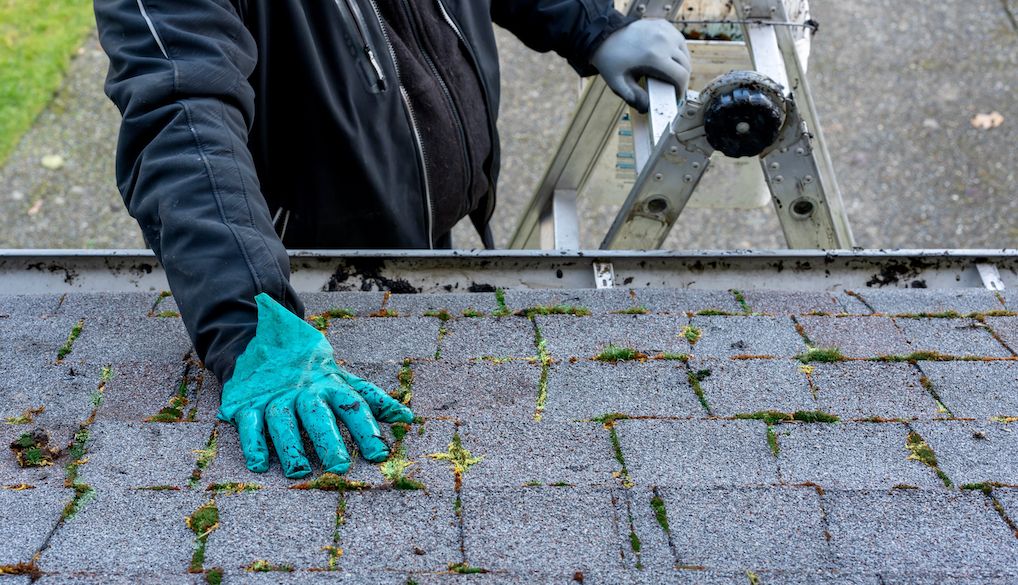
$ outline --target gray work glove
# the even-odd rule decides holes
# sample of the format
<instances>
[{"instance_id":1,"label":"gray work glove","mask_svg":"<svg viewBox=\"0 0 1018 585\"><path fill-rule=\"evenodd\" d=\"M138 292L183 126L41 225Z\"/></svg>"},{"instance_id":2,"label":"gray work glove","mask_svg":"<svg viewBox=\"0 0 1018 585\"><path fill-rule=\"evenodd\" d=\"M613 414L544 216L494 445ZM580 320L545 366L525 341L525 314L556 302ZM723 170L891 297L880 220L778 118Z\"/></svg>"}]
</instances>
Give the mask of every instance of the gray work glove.
<instances>
[{"instance_id":1,"label":"gray work glove","mask_svg":"<svg viewBox=\"0 0 1018 585\"><path fill-rule=\"evenodd\" d=\"M680 99L684 98L689 83L691 68L691 57L684 38L668 20L647 18L636 21L611 34L594 53L591 62L614 92L630 105L645 114L649 108L649 95L638 83L641 77L647 76L672 84L676 89Z\"/></svg>"}]
</instances>

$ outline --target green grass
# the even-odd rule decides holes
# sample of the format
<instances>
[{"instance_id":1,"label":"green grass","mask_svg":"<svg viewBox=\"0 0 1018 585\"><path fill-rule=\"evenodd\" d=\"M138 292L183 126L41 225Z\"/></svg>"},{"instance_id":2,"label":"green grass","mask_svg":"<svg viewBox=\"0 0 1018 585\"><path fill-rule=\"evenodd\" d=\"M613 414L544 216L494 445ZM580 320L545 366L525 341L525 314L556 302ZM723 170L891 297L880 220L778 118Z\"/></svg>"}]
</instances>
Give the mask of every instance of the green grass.
<instances>
[{"instance_id":1,"label":"green grass","mask_svg":"<svg viewBox=\"0 0 1018 585\"><path fill-rule=\"evenodd\" d=\"M72 56L94 26L93 3L85 0L0 0L0 165L6 159L20 138L29 128L51 99L55 90L60 86Z\"/></svg>"}]
</instances>

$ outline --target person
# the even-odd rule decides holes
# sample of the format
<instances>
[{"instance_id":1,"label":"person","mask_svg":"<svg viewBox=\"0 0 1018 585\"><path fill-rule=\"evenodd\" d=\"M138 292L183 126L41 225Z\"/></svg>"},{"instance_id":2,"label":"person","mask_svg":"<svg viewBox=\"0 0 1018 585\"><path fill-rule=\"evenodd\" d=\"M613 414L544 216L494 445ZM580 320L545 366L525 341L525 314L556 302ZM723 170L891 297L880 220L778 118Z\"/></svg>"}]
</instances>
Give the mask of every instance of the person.
<instances>
[{"instance_id":1,"label":"person","mask_svg":"<svg viewBox=\"0 0 1018 585\"><path fill-rule=\"evenodd\" d=\"M248 468L259 473L268 470L267 429L287 477L302 477L312 472L298 430L304 427L326 471L343 474L351 463L337 426L346 423L364 458L378 463L390 454L377 422L411 422L413 414L374 385L338 367L325 338L303 320L304 306L289 282L288 248L448 248L452 226L468 215L488 248L494 247L488 223L494 210L499 166L499 71L493 23L505 27L535 51L557 51L582 76L600 74L618 95L643 112L649 101L638 79L649 75L672 83L684 95L689 79L690 56L681 34L668 21L625 17L604 0L131 0L95 0L99 39L111 62L104 89L123 115L116 155L116 179L127 208L162 265L197 354L224 385L219 418L236 424Z\"/></svg>"}]
</instances>

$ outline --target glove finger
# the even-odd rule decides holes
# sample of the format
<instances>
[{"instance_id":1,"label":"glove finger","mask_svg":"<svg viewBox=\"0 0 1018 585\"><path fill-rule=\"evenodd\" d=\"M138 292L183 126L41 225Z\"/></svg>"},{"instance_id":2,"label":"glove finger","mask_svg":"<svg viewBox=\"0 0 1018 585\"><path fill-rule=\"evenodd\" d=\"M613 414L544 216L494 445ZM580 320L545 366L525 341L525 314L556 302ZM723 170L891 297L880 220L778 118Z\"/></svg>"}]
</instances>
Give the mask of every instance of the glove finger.
<instances>
[{"instance_id":1,"label":"glove finger","mask_svg":"<svg viewBox=\"0 0 1018 585\"><path fill-rule=\"evenodd\" d=\"M265 413L268 429L286 477L294 479L305 477L311 473L311 467L303 447L303 443L298 430L297 421L294 411L294 397L290 395L284 395L272 401L267 405Z\"/></svg>"},{"instance_id":2,"label":"glove finger","mask_svg":"<svg viewBox=\"0 0 1018 585\"><path fill-rule=\"evenodd\" d=\"M341 377L359 394L364 398L376 420L387 423L409 423L413 422L414 416L410 409L390 396L377 386L348 372L341 371Z\"/></svg>"},{"instance_id":3,"label":"glove finger","mask_svg":"<svg viewBox=\"0 0 1018 585\"><path fill-rule=\"evenodd\" d=\"M383 439L381 430L365 400L351 388L347 386L337 385L326 392L327 399L332 408L349 430L363 457L367 460L373 462L382 462L389 456L389 447Z\"/></svg>"},{"instance_id":4,"label":"glove finger","mask_svg":"<svg viewBox=\"0 0 1018 585\"><path fill-rule=\"evenodd\" d=\"M673 85L679 93L684 94L688 86L689 78L689 71L673 59L666 59L646 72L648 76L664 81Z\"/></svg>"},{"instance_id":5,"label":"glove finger","mask_svg":"<svg viewBox=\"0 0 1018 585\"><path fill-rule=\"evenodd\" d=\"M235 421L239 436L239 440L247 468L253 472L262 473L268 470L268 449L265 438L265 421L262 410L255 408L239 411L235 416Z\"/></svg>"},{"instance_id":6,"label":"glove finger","mask_svg":"<svg viewBox=\"0 0 1018 585\"><path fill-rule=\"evenodd\" d=\"M689 56L685 54L678 50L676 53L672 55L672 60L676 62L688 73L692 71L691 60Z\"/></svg>"},{"instance_id":7,"label":"glove finger","mask_svg":"<svg viewBox=\"0 0 1018 585\"><path fill-rule=\"evenodd\" d=\"M322 463L323 471L341 474L349 470L351 461L338 428L336 419L322 392L318 390L307 390L298 395L296 402L296 408L302 425L309 436Z\"/></svg>"},{"instance_id":8,"label":"glove finger","mask_svg":"<svg viewBox=\"0 0 1018 585\"><path fill-rule=\"evenodd\" d=\"M627 78L625 85L631 98L627 99L620 94L628 104L636 109L640 114L646 114L649 110L649 95L645 89L639 85L635 78Z\"/></svg>"}]
</instances>

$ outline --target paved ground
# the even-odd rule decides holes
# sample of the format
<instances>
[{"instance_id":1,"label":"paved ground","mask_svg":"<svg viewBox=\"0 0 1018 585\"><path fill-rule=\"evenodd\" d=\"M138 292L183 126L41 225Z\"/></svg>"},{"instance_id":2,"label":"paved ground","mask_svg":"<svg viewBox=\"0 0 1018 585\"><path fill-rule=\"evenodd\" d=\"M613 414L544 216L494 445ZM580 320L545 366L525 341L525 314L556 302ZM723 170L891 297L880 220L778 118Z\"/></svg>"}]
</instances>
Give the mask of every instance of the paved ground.
<instances>
[{"instance_id":1,"label":"paved ground","mask_svg":"<svg viewBox=\"0 0 1018 585\"><path fill-rule=\"evenodd\" d=\"M495 294L386 296L376 293L319 293L307 299L316 311L349 306L357 318L333 319L326 333L349 368L405 394L419 419L399 440L419 490L397 490L379 468L358 460L340 491L305 488L282 478L275 462L267 475L250 474L242 467L235 429L215 421L219 386L195 361L171 300L153 294L0 296L0 439L5 445L36 426L47 430L57 452L52 466L20 469L7 449L0 456L0 585L28 583L29 577L2 574L35 572L41 583L213 582L219 570L227 582L534 583L1012 583L1018 580L1018 306L987 291L907 290L852 294L643 290L629 291L508 291L509 313L552 303L579 303L581 315L492 316L500 307ZM594 360L610 343L639 353L614 363ZM435 453L454 453L459 472ZM396 317L369 317L384 304ZM450 320L425 316L449 307ZM484 316L460 316L471 306Z\"/></svg>"},{"instance_id":2,"label":"paved ground","mask_svg":"<svg viewBox=\"0 0 1018 585\"><path fill-rule=\"evenodd\" d=\"M813 10L823 29L815 40L810 74L859 245L870 247L1018 247L1018 199L1014 198L1015 170L1018 166L1018 103L1013 99L1018 52L1014 0L949 0L942 2L863 0L855 2L813 1ZM93 39L85 45L55 101L0 172L0 247L139 247L143 244L135 226L123 210L112 179L117 113L101 93L106 60ZM499 208L495 218L496 240L506 243L520 211L540 177L577 94L576 76L557 57L530 53L508 34L498 35L503 48L504 104L500 122L505 155ZM749 212L690 210L667 245L674 248L782 247L783 243L774 215L767 208ZM597 246L613 211L584 207L584 246ZM990 131L973 128L971 119L994 111L1004 116L1003 125ZM62 155L65 165L56 171L41 167L42 156ZM478 243L469 228L458 230L458 244L465 247Z\"/></svg>"}]
</instances>

